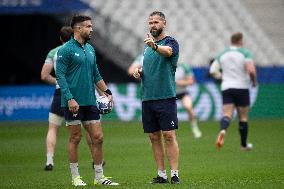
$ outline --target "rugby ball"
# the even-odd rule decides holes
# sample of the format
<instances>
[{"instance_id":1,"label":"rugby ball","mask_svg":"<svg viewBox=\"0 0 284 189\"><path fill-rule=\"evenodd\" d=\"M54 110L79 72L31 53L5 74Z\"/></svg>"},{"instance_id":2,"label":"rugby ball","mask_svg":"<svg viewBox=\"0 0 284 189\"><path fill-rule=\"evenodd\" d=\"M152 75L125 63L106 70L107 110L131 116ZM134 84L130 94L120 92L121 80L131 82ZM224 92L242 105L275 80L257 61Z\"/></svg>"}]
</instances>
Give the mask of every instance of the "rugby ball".
<instances>
[{"instance_id":1,"label":"rugby ball","mask_svg":"<svg viewBox=\"0 0 284 189\"><path fill-rule=\"evenodd\" d=\"M111 112L112 110L112 102L110 102L108 98L105 96L99 96L97 99L97 106L100 112L100 114L107 114Z\"/></svg>"}]
</instances>

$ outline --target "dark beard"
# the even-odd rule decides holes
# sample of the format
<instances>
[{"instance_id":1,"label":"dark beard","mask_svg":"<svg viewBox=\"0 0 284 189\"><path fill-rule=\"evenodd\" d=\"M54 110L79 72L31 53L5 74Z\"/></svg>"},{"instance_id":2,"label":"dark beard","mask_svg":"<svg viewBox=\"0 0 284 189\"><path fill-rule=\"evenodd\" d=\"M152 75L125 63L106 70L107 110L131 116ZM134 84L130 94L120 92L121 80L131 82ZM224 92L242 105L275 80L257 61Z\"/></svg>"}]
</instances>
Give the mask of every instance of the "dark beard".
<instances>
[{"instance_id":1,"label":"dark beard","mask_svg":"<svg viewBox=\"0 0 284 189\"><path fill-rule=\"evenodd\" d=\"M91 39L91 36L86 34L85 34L82 36L85 41L87 41Z\"/></svg>"},{"instance_id":2,"label":"dark beard","mask_svg":"<svg viewBox=\"0 0 284 189\"><path fill-rule=\"evenodd\" d=\"M88 35L84 37L84 40L87 41L91 39L92 38Z\"/></svg>"},{"instance_id":3,"label":"dark beard","mask_svg":"<svg viewBox=\"0 0 284 189\"><path fill-rule=\"evenodd\" d=\"M155 31L151 30L150 32L153 37L155 38L159 36L163 31L163 29L161 28Z\"/></svg>"}]
</instances>

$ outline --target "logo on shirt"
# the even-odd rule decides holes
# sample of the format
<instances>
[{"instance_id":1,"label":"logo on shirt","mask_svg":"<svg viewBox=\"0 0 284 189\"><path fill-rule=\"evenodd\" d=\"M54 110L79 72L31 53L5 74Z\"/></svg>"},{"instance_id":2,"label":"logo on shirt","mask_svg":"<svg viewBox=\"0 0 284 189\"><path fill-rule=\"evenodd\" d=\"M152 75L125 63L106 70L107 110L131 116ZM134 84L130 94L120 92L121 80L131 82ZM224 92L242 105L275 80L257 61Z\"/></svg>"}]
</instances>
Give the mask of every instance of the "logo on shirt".
<instances>
[{"instance_id":1,"label":"logo on shirt","mask_svg":"<svg viewBox=\"0 0 284 189\"><path fill-rule=\"evenodd\" d=\"M171 121L171 126L174 127L175 125L174 121Z\"/></svg>"},{"instance_id":2,"label":"logo on shirt","mask_svg":"<svg viewBox=\"0 0 284 189\"><path fill-rule=\"evenodd\" d=\"M78 53L74 53L76 54L74 55L79 57L79 54Z\"/></svg>"}]
</instances>

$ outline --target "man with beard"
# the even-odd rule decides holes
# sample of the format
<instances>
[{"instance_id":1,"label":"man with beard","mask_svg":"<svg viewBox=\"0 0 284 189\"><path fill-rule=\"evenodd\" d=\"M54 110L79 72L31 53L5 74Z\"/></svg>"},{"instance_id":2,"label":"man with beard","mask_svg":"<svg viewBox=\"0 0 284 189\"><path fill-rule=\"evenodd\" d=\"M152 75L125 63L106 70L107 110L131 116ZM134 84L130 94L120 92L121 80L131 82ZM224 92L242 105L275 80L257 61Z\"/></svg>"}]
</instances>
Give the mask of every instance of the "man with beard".
<instances>
[{"instance_id":1,"label":"man with beard","mask_svg":"<svg viewBox=\"0 0 284 189\"><path fill-rule=\"evenodd\" d=\"M165 16L162 12L156 11L151 13L148 20L148 24L150 32L144 42L146 44L144 50L143 68L136 68L133 75L137 79L141 78L142 86L142 118L144 133L148 133L152 146L153 153L157 168L157 177L152 180L152 184L159 183L169 183L165 169L164 158L164 150L169 161L171 172L171 184L179 184L178 167L179 149L176 137L175 131L178 127L176 99L175 73L179 54L179 46L177 41L173 38L165 34L166 21Z\"/></svg>"},{"instance_id":2,"label":"man with beard","mask_svg":"<svg viewBox=\"0 0 284 189\"><path fill-rule=\"evenodd\" d=\"M96 105L95 86L104 93L112 103L112 93L107 87L98 70L96 62L96 56L95 51L91 45L87 42L90 38L92 31L93 31L92 26L91 17L79 15L72 17L71 26L74 31L74 35L63 47L59 49L56 70L56 78L61 90L61 106L64 107L64 114L67 126L70 134L69 139L69 157L72 180L72 184L75 186L84 186L87 184L81 179L78 168L78 146L81 139L81 124L84 126L92 141L93 150L91 150L94 163L95 174L94 185L117 185L119 184L114 182L103 176L103 169L102 165L103 161L103 152L102 148L103 140L103 134L100 119L99 111Z\"/></svg>"}]
</instances>

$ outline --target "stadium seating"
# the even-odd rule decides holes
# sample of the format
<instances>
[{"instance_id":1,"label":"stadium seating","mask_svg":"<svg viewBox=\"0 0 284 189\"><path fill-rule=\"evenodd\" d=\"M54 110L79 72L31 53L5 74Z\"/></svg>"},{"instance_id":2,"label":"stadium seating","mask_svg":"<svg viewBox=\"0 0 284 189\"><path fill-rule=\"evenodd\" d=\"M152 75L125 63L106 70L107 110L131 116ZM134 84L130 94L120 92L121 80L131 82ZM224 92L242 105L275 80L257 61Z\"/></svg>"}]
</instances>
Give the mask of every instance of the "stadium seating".
<instances>
[{"instance_id":1,"label":"stadium seating","mask_svg":"<svg viewBox=\"0 0 284 189\"><path fill-rule=\"evenodd\" d=\"M278 65L283 64L283 52L277 49L246 9L240 0L215 1L209 0L180 0L176 1L168 0L163 0L149 1L143 0L139 1L127 0L116 1L110 0L82 0L87 3L95 10L94 13L95 20L100 19L104 21L95 25L98 32L102 34L106 32L106 22L108 22L108 36L104 40L108 39L116 46L120 47L122 51L128 54L133 58L140 53L143 46L143 41L147 32L147 20L149 13L155 10L163 11L166 15L168 24L167 29L167 33L179 40L181 53L180 62L189 62L195 67L208 66L209 59L216 56L216 54L229 45L229 38L232 32L240 31L245 34L245 39L246 47L250 49L253 53L256 64L260 66L272 65Z\"/></svg>"}]
</instances>

